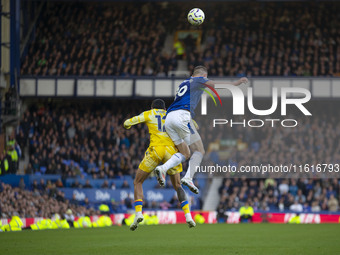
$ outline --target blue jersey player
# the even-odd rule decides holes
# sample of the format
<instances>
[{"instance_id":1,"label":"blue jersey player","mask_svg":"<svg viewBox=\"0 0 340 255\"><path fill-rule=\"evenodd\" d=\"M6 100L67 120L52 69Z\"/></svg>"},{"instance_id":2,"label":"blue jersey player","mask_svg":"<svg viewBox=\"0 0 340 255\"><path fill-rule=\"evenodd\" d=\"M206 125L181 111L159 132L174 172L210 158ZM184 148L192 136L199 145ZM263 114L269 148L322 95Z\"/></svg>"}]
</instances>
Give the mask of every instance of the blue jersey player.
<instances>
[{"instance_id":1,"label":"blue jersey player","mask_svg":"<svg viewBox=\"0 0 340 255\"><path fill-rule=\"evenodd\" d=\"M181 163L190 158L188 168L186 174L181 180L181 184L188 186L191 191L197 194L200 192L194 184L192 180L195 173L195 169L200 166L205 150L201 138L197 131L196 125L192 119L195 110L201 98L203 91L201 88L205 88L205 84L214 87L215 84L226 84L238 86L243 83L247 83L248 79L244 77L235 82L214 81L207 79L208 72L204 66L196 66L191 77L181 83L177 91L176 96L174 101L168 109L165 124L166 131L180 152L174 154L166 163L155 168L155 172L159 183L162 186L165 182L165 174L167 170ZM193 154L190 153L190 148Z\"/></svg>"}]
</instances>

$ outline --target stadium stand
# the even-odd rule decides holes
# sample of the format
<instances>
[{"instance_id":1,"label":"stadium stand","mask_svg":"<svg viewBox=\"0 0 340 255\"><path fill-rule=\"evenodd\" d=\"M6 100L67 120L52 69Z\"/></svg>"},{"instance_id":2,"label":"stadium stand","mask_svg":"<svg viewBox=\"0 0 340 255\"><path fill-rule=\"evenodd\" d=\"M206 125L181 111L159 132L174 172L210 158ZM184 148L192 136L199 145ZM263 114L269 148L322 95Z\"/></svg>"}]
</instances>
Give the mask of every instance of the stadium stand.
<instances>
[{"instance_id":1,"label":"stadium stand","mask_svg":"<svg viewBox=\"0 0 340 255\"><path fill-rule=\"evenodd\" d=\"M133 8L126 4L111 4L50 3L46 8L37 28L34 39L30 44L22 62L21 75L56 75L60 76L75 75L89 76L94 75L145 76L152 75L165 76L177 67L176 53L168 54L162 53L167 32L171 34L178 30L192 29L184 16L190 5L174 3L166 4L137 4ZM187 43L185 57L188 63L188 70L192 70L195 65L203 64L209 67L210 76L340 76L339 20L337 10L339 3L334 2L305 4L301 3L235 3L226 5L219 3L202 4L209 18L202 27L203 31L202 45L198 48Z\"/></svg>"},{"instance_id":2,"label":"stadium stand","mask_svg":"<svg viewBox=\"0 0 340 255\"><path fill-rule=\"evenodd\" d=\"M86 207L74 204L72 201L65 199L63 193L57 190L55 184L49 181L46 185L42 183L36 185L31 191L18 187L13 188L10 184L0 183L0 218L9 218L16 215L24 218L43 217L49 218L56 214L63 215L67 209L71 209L78 216L98 214L98 211L91 207L86 208Z\"/></svg>"},{"instance_id":3,"label":"stadium stand","mask_svg":"<svg viewBox=\"0 0 340 255\"><path fill-rule=\"evenodd\" d=\"M51 217L54 212L64 213L69 207L78 215L94 215L98 205L103 201L109 204L111 212L126 212L132 208L132 198L133 176L148 145L148 132L143 124L126 131L121 125L124 119L140 113L140 109L149 109L149 103L144 101L127 102L120 100L98 103L85 101L79 102L49 103L45 101L31 106L23 113L16 135L16 150L29 151L21 155L28 158L25 181L17 185L1 184L0 201L1 217L9 217L15 214L25 217ZM33 39L25 50L21 65L21 74L31 76L166 76L178 66L175 49L171 54L164 52L165 38L179 30L192 29L185 17L189 4L167 3L137 3L133 6L122 3L65 3L52 2L46 4L35 29ZM197 47L183 40L186 50L182 59L187 61L187 69L192 70L195 65L203 64L208 67L210 76L340 76L340 25L337 10L340 4L336 3L290 3L229 3L225 6L218 3L202 4L208 18L201 28L203 33L202 44ZM212 131L203 118L197 120L207 153L204 163L217 163L241 166L251 162L269 163L273 165L306 162L340 162L339 122L334 104L314 104L313 118L292 131L266 127L259 129L228 128L228 132L219 126L217 139L211 135ZM304 212L339 211L339 179L252 179L232 178L225 180L219 190L221 198L218 208L229 211L237 211L248 200L256 211L300 211ZM169 185L162 190L153 178L146 180L144 187L147 195L145 208L152 209L166 208L179 209L179 203ZM224 156L217 153L211 145L218 143L219 147L224 141L233 141ZM191 202L193 209L201 209L201 197L193 197ZM11 161L6 150L0 157L1 168L5 170L4 159ZM17 166L9 164L8 171L2 171L2 175L16 173ZM207 180L198 178L197 182L203 192L207 184ZM23 199L25 203L16 203L17 198Z\"/></svg>"},{"instance_id":4,"label":"stadium stand","mask_svg":"<svg viewBox=\"0 0 340 255\"><path fill-rule=\"evenodd\" d=\"M307 4L301 3L246 3L242 4L238 3L225 5L221 4L214 8L210 14L214 19L205 30L205 47L203 51L193 51L188 57L190 71L195 65L204 64L209 67L210 75L215 76L286 76L339 76L340 72L339 51L339 25L336 8L338 3Z\"/></svg>"},{"instance_id":5,"label":"stadium stand","mask_svg":"<svg viewBox=\"0 0 340 255\"><path fill-rule=\"evenodd\" d=\"M137 168L140 160L144 154L148 139L146 130L143 126L134 128L131 132L127 132L120 124L129 114L138 114L136 104L134 108L128 105L124 112L118 106L122 102L117 102L116 104L104 106L98 108L94 105L90 107L68 104L58 106L52 105L44 105L38 109L28 109L24 114L20 126L20 130L19 137L24 136L22 148L28 140L29 148L29 163L26 173L33 174L39 172L43 174L61 174L64 178L71 177L92 175L93 179L114 178L118 178L124 175L132 175ZM145 109L151 106L145 105ZM138 137L142 139L135 139Z\"/></svg>"},{"instance_id":6,"label":"stadium stand","mask_svg":"<svg viewBox=\"0 0 340 255\"><path fill-rule=\"evenodd\" d=\"M132 207L129 194L132 190L134 174L147 146L148 136L142 124L127 132L120 125L128 114L137 115L140 108L147 109L147 102L125 103L119 101L102 105L98 108L95 103L86 105L74 103L66 104L43 104L38 108L27 109L21 121L18 135L26 139L17 139L21 146L29 144L29 163L25 173L34 175L29 183L33 184L32 191L41 181L56 183L67 199L74 199L75 194L82 200L86 197L91 205L99 204L97 197L109 195L114 199L112 212L123 212ZM319 123L326 123L326 119L334 115L335 109L331 110L329 103L324 102L314 106L312 119L293 132L287 132L282 127L254 129L234 127L225 132L220 128L219 143L227 139L234 141L234 145L227 149L229 153L226 160L209 147L217 141L211 138L211 131L202 118L197 120L201 127L200 132L208 152L205 163L234 164L239 166L248 162L260 162L275 165L291 163L299 164L302 160L308 162L320 162L325 158L330 162L339 162L339 144L337 140L339 121L335 118L327 125L319 125ZM338 179L262 179L232 179L226 179L220 188L221 206L227 210L235 210L249 200L256 210L295 210L292 206L296 200L304 211L338 211L339 183ZM146 208L158 208L169 203L173 209L178 208L178 202L171 201L174 194L169 185L166 189L159 189L155 178L147 179L144 185L146 193L150 191L150 199L146 199ZM202 179L198 177L198 183L203 191L206 184L206 176L201 174ZM193 198L194 208L201 208L200 198ZM151 201L159 195L163 197L162 201ZM269 144L265 141L277 141ZM94 195L100 189L99 195ZM122 196L126 198L121 201Z\"/></svg>"},{"instance_id":7,"label":"stadium stand","mask_svg":"<svg viewBox=\"0 0 340 255\"><path fill-rule=\"evenodd\" d=\"M223 142L232 142L232 145L226 148L229 152L228 157L222 157L212 150L212 154L210 160L214 163L225 163L238 166L245 165L250 162L257 164L258 162L276 165L285 164L298 164L302 162L340 162L340 149L338 133L339 131L339 119L335 117L338 103L333 101L318 101L308 106L313 114L313 118L307 118L298 115L298 112L292 111L290 118L294 118L299 119L298 127L293 129L288 129L278 125L274 128L269 125L265 125L260 128L245 128L240 125L235 125L232 127L224 125L220 125L213 128L209 123L210 119L206 118L198 118L197 120L201 127L200 132L204 138L205 143L208 151L210 143L216 143L219 147L223 146ZM264 119L247 114L242 119ZM219 133L218 139L212 136L212 132ZM272 114L272 118L280 117ZM241 120L240 119L234 118L236 122ZM259 101L259 105L264 104ZM231 107L229 104L226 108Z\"/></svg>"},{"instance_id":8,"label":"stadium stand","mask_svg":"<svg viewBox=\"0 0 340 255\"><path fill-rule=\"evenodd\" d=\"M26 56L22 63L22 74L37 75L56 75L60 76L77 75L116 75L120 76L143 75L155 75L161 72L165 75L169 70L175 70L177 63L173 55L161 54L166 34L165 25L169 23L169 15L163 15L168 10L150 4L137 4L133 5L121 4L82 4L73 2L69 4L61 3L51 3L47 6L36 30L35 40L31 42Z\"/></svg>"},{"instance_id":9,"label":"stadium stand","mask_svg":"<svg viewBox=\"0 0 340 255\"><path fill-rule=\"evenodd\" d=\"M326 211L335 212L339 210L339 203L336 197L339 195L340 186L338 179L271 179L246 179L233 178L225 180L219 190L221 196L218 208L224 208L225 211L236 211L247 201L258 211L291 211L303 213Z\"/></svg>"},{"instance_id":10,"label":"stadium stand","mask_svg":"<svg viewBox=\"0 0 340 255\"><path fill-rule=\"evenodd\" d=\"M125 213L132 208L133 188L133 176L148 145L148 133L143 125L128 132L120 125L127 116L139 114L138 110L141 106L141 102L127 105L126 108L118 107L122 102L101 105L99 109L95 104L55 104L42 104L37 108L35 104L23 114L17 137L17 142L24 151L28 144L28 165L25 171L27 178L20 190L13 180L13 186L5 185L0 194L7 203L11 203L13 193L20 191L20 195L29 199L33 197L39 201L39 197L48 203L54 206L43 211L34 204L30 209L28 217L51 217L55 213L65 212L69 207L78 215L94 215L93 211L97 212L98 207L103 201L109 205L111 213ZM146 195L144 209L157 209L169 202L171 209L180 209L180 202L174 198L174 192L170 184L161 189L154 177L145 181L144 188ZM12 213L24 215L26 211L17 204L18 208L12 208L6 203L1 205L3 217ZM200 209L202 205L199 197L191 197L193 209ZM11 178L18 179L14 176L7 175L5 181L10 183ZM204 188L206 181L201 179L198 185ZM143 103L145 110L149 107L148 103Z\"/></svg>"}]
</instances>

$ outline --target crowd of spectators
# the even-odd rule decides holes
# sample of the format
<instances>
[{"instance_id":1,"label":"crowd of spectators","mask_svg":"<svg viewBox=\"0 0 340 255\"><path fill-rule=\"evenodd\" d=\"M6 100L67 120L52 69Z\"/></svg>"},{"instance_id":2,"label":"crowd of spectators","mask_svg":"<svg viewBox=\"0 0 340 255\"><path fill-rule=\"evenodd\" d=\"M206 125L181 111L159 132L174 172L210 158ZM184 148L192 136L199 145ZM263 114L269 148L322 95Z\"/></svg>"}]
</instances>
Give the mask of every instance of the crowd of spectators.
<instances>
[{"instance_id":1,"label":"crowd of spectators","mask_svg":"<svg viewBox=\"0 0 340 255\"><path fill-rule=\"evenodd\" d=\"M21 73L25 75L85 75L112 75L123 76L146 75L167 76L169 71L177 69L176 53L168 55L162 52L166 35L180 29L191 29L185 17L189 7L185 4L145 3L131 4L49 3L45 8L36 28L34 40L30 43L22 63ZM192 70L195 65L203 64L209 68L209 76L336 76L340 74L340 29L338 3L307 3L216 3L202 4L207 18L202 26L203 38L201 47L187 49L184 59L188 60L188 69ZM132 104L118 101L88 104L67 103L63 105L43 104L28 109L22 117L16 139L22 150L29 146L29 163L25 173L60 174L63 178L90 175L95 179L111 179L134 174L149 142L148 132L145 125L139 125L127 131L122 126L124 119L140 113L139 109L148 110L149 105L141 101ZM230 165L265 164L340 163L340 125L335 106L316 104L312 118L303 118L295 129L267 126L260 128L229 127L219 126L214 129L203 119L198 119L201 135L208 153L203 163L217 161ZM268 210L318 211L323 210L337 211L339 207L339 179L244 179L232 178L225 180L220 190L221 198L220 207L230 210L235 210L248 200L255 209ZM53 197L35 187L31 193L2 184L2 191L11 203L2 201L2 208L10 208L22 215L46 215L29 207L25 209L17 208L16 196L51 203L46 210L46 214L67 209L63 196L57 192ZM214 151L209 150L209 144L232 139L237 146L228 149L227 159L219 158ZM176 201L150 204L149 208L176 207ZM117 204L113 201L112 206L130 207L128 200ZM108 183L102 188L116 188Z\"/></svg>"},{"instance_id":2,"label":"crowd of spectators","mask_svg":"<svg viewBox=\"0 0 340 255\"><path fill-rule=\"evenodd\" d=\"M55 174L60 174L63 179L85 175L91 176L95 179L108 179L121 178L125 175L133 176L140 162L149 143L149 137L146 125L138 125L130 130L125 130L122 125L125 119L139 114L142 110L146 110L150 107L147 101L137 101L133 103L125 103L121 101L99 103L80 104L75 103L55 104L41 104L37 109L34 105L25 112L19 126L17 140L22 148L29 144L29 163L25 173L32 174L40 173ZM213 131L208 118L197 118L201 135L207 151L207 155L203 161L203 165L210 165L214 163L239 166L246 165L269 164L273 166L295 164L295 165L324 163L333 164L340 164L340 122L336 117L336 108L333 103L321 101L307 108L313 113L313 117L300 117L298 126L294 128L285 128L279 125L273 128L270 124L260 128L246 128L241 125L237 125L233 127L217 126ZM102 188L124 188L112 186L112 181L103 182ZM233 146L222 147L223 141L234 141ZM286 197L285 204L287 210L287 201L292 202L291 198ZM237 191L234 195L239 196L241 191L241 187ZM211 144L219 144L217 151ZM318 200L322 204L329 197ZM74 182L74 187L80 188L79 183ZM220 156L219 151L223 152L227 157ZM279 208L279 198L276 202L276 207ZM91 187L86 183L82 188ZM334 198L339 199L338 191ZM263 185L256 182L256 186ZM249 190L243 190L248 194ZM305 196L311 195L305 192ZM273 178L281 177L277 175ZM263 195L262 190L259 195Z\"/></svg>"},{"instance_id":3,"label":"crowd of spectators","mask_svg":"<svg viewBox=\"0 0 340 255\"><path fill-rule=\"evenodd\" d=\"M95 179L100 178L120 178L124 175L132 175L143 157L145 149L148 145L148 134L146 125L138 125L130 131L125 130L122 125L123 121L127 118L140 113L137 110L137 104L133 106L126 104L125 107L117 107L123 102L115 102L117 103L97 106L89 104L85 106L81 104L66 104L57 106L53 105L43 105L37 109L37 108L28 109L23 115L20 125L17 139L23 149L27 143L29 147L29 163L25 173L33 174L39 172L50 174L61 174L63 178L79 176L83 174L90 175ZM151 106L144 104L143 109L147 109Z\"/></svg>"},{"instance_id":4,"label":"crowd of spectators","mask_svg":"<svg viewBox=\"0 0 340 255\"><path fill-rule=\"evenodd\" d=\"M92 4L88 3L49 3L37 23L34 40L30 42L27 53L22 62L21 73L31 75L116 75L121 76L148 75L167 76L169 71L175 70L177 66L176 53L168 54L163 53L166 34L171 34L178 30L194 29L186 20L186 14L192 5L185 3L167 3L113 3ZM322 3L318 2L276 3L235 3L201 3L201 8L206 12L206 19L203 25L198 28L203 31L202 45L187 48L185 55L188 62L188 70L192 70L195 65L203 64L209 67L210 76L333 76L340 74L340 30L339 3L334 2Z\"/></svg>"},{"instance_id":5,"label":"crowd of spectators","mask_svg":"<svg viewBox=\"0 0 340 255\"><path fill-rule=\"evenodd\" d=\"M50 217L55 213L60 213L70 209L77 215L98 213L96 204L89 202L88 197L80 202L75 195L69 202L59 188L65 187L66 178L89 176L93 179L104 179L101 188L106 189L132 189L127 181L123 181L121 186L116 186L114 179L120 179L127 175L133 176L140 162L149 143L149 137L146 125L139 125L128 131L123 128L122 124L125 119L139 114L138 109L142 108L146 110L150 107L149 103L141 101L134 104L125 104L126 107L122 107L123 102L109 102L103 104L89 103L85 105L81 103L57 104L39 104L27 109L23 115L19 125L16 140L24 152L28 146L28 163L25 174L60 174L60 179L55 182L41 180L33 182L32 187L25 187L23 181L17 189L3 183L1 193L2 200L1 209L2 217L7 217L11 214L17 214L24 217ZM112 213L125 213L133 208L133 198L129 196L125 199L120 201L110 201L109 206ZM170 201L155 202L145 200L144 208L151 209L158 209L162 208L177 209L181 208L178 200L175 195ZM71 188L93 188L88 180L82 185L76 180L71 184ZM193 200L194 207L201 208L197 203ZM24 203L14 202L20 200ZM20 207L24 204L29 206Z\"/></svg>"},{"instance_id":6,"label":"crowd of spectators","mask_svg":"<svg viewBox=\"0 0 340 255\"><path fill-rule=\"evenodd\" d=\"M74 2L72 3L49 3L45 8L37 24L34 40L30 43L26 57L22 60L21 74L36 75L55 75L59 76L80 75L86 76L97 75L115 75L119 76L142 75L152 75L165 76L168 72L176 69L177 63L175 55L162 53L167 31L163 25L170 24L170 18L167 12L160 3L133 4L115 3L111 4L85 3Z\"/></svg>"},{"instance_id":7,"label":"crowd of spectators","mask_svg":"<svg viewBox=\"0 0 340 255\"><path fill-rule=\"evenodd\" d=\"M339 211L340 185L339 171L340 157L340 121L336 112L338 106L337 102L317 101L307 107L314 116L306 117L291 109L289 118L296 119L298 123L297 127L291 128L284 127L279 124L273 127L269 124L259 128L245 127L239 124L232 127L225 125L219 125L213 128L211 124L212 120L207 117L196 119L201 126L200 131L209 156L204 159L203 165L235 166L236 168L258 166L262 165L275 167L286 166L296 166L296 172L284 173L280 171L273 173L252 172L239 174L221 174L222 177L232 177L225 180L220 190L221 199L219 207L228 210L236 210L247 201L257 210L289 210L301 212L316 212L322 210ZM247 120L254 118L249 113L242 118L233 118L235 122L242 123L243 118ZM254 117L257 119L269 118L282 120L282 116L274 116ZM328 164L323 166L319 164Z\"/></svg>"},{"instance_id":8,"label":"crowd of spectators","mask_svg":"<svg viewBox=\"0 0 340 255\"><path fill-rule=\"evenodd\" d=\"M87 197L82 198L80 201L74 193L71 199L66 199L64 193L58 189L63 187L63 181L60 179L55 182L48 180L40 179L40 181L34 180L30 187L26 187L24 180L22 178L18 187L12 187L11 185L0 182L0 218L9 218L15 215L24 218L41 217L50 218L57 214L62 216L69 210L71 210L74 216L84 216L99 215L100 213L98 203L91 203ZM160 202L145 200L143 207L148 210L156 210L163 209L163 210L172 209L181 210L181 205L176 195L174 195L169 201L165 200ZM102 202L108 205L111 213L125 213L134 209L133 202L133 197L128 196L120 201L112 199L110 201ZM193 198L191 197L192 208L197 209L201 209L201 203ZM73 188L92 188L86 184L84 186L76 185L72 185Z\"/></svg>"},{"instance_id":9,"label":"crowd of spectators","mask_svg":"<svg viewBox=\"0 0 340 255\"><path fill-rule=\"evenodd\" d=\"M230 125L218 125L214 128L211 124L214 117L198 117L197 121L201 127L200 131L207 150L214 147L208 144L213 144L218 145L217 149L211 149L210 160L214 163L221 163L229 165L241 166L267 164L274 166L285 165L297 165L305 164L316 165L321 163L334 164L340 164L340 121L337 115L337 108L339 104L333 101L315 101L307 107L313 115L308 117L300 115L298 109L290 109L289 116L284 118L276 115L260 117L248 114L241 118L232 117L233 121L241 123L243 120L258 119L295 119L298 123L296 127L292 128L283 127L278 120L273 128L268 121L262 128L257 128L245 127L239 124L232 127ZM215 152L226 150L228 152L224 157ZM233 144L228 146L222 144L223 142ZM324 173L329 177L332 173L328 172ZM230 109L228 104L223 106L227 109ZM334 174L339 175L333 171Z\"/></svg>"},{"instance_id":10,"label":"crowd of spectators","mask_svg":"<svg viewBox=\"0 0 340 255\"><path fill-rule=\"evenodd\" d=\"M223 208L226 211L236 211L247 202L256 210L267 211L279 210L280 211L290 211L300 213L318 212L322 211L339 212L339 203L340 185L338 179L269 179L231 178L225 180L219 190L220 196L220 202L217 209Z\"/></svg>"},{"instance_id":11,"label":"crowd of spectators","mask_svg":"<svg viewBox=\"0 0 340 255\"><path fill-rule=\"evenodd\" d=\"M207 23L203 30L205 34L204 40L205 46L203 50L192 51L188 56L189 70L192 70L194 65L205 64L209 69L210 75L217 76L327 76L340 75L340 34L339 11L339 3L308 3L297 2L293 3L251 3L217 4L218 8L209 9Z\"/></svg>"},{"instance_id":12,"label":"crowd of spectators","mask_svg":"<svg viewBox=\"0 0 340 255\"><path fill-rule=\"evenodd\" d=\"M100 213L91 206L86 207L85 202L80 205L66 199L65 200L64 194L56 188L56 184L49 182L46 185L43 181L33 186L31 191L26 189L24 182L21 181L19 187L13 188L10 184L0 183L0 218L9 218L16 215L23 218L42 217L50 218L55 214L64 215L68 209L71 209L75 216L94 215Z\"/></svg>"}]
</instances>

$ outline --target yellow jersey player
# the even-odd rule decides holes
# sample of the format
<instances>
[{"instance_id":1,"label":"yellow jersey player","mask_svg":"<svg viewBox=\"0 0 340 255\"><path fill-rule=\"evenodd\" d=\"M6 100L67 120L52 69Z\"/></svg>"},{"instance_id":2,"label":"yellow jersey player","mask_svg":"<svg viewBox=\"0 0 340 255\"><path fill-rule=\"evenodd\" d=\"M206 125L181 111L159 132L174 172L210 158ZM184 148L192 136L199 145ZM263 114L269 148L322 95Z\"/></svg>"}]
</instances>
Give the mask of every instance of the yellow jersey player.
<instances>
[{"instance_id":1,"label":"yellow jersey player","mask_svg":"<svg viewBox=\"0 0 340 255\"><path fill-rule=\"evenodd\" d=\"M129 228L133 231L137 228L139 223L143 221L142 207L143 203L143 191L142 184L153 170L161 163L165 163L170 157L179 151L177 149L172 141L165 131L164 127L165 117L166 117L165 102L160 99L155 99L152 103L151 110L143 112L139 115L125 121L123 126L127 129L130 129L134 125L141 123L145 123L148 127L150 135L150 144L141 163L140 164L134 180L134 194L135 218L133 222ZM186 195L181 185L180 178L180 173L182 170L182 165L181 164L169 169L167 173L170 177L173 186L176 191L183 210L189 227L195 227L196 225L191 215Z\"/></svg>"}]
</instances>

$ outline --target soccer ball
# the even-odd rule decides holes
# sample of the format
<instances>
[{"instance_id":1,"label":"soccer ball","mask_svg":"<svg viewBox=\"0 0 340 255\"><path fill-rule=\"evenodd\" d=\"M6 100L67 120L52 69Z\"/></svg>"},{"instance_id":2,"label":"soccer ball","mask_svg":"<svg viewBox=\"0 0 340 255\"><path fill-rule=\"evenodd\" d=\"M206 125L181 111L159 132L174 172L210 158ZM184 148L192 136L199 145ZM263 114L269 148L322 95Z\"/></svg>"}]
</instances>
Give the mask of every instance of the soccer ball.
<instances>
[{"instance_id":1,"label":"soccer ball","mask_svg":"<svg viewBox=\"0 0 340 255\"><path fill-rule=\"evenodd\" d=\"M189 11L187 18L190 24L198 26L199 25L200 25L204 22L205 16L204 12L201 9L197 8L193 8L193 9Z\"/></svg>"}]
</instances>

